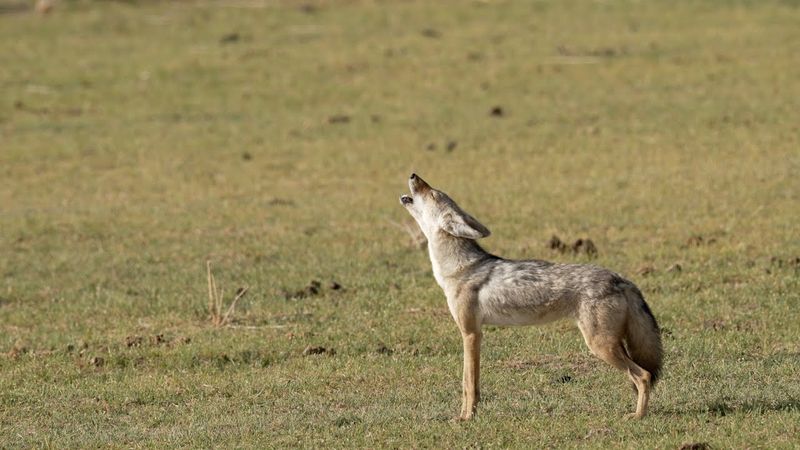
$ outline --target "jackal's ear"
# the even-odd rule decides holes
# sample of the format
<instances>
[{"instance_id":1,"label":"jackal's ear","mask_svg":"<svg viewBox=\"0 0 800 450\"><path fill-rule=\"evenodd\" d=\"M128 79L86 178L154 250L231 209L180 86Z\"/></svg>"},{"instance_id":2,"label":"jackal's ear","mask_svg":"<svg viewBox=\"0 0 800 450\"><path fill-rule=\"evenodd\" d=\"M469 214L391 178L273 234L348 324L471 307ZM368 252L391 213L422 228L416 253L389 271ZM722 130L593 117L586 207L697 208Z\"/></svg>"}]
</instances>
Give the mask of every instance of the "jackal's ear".
<instances>
[{"instance_id":1,"label":"jackal's ear","mask_svg":"<svg viewBox=\"0 0 800 450\"><path fill-rule=\"evenodd\" d=\"M491 234L487 228L470 215L460 210L455 210L446 213L442 217L442 222L441 226L444 231L454 236L464 238L476 240L477 239L486 237Z\"/></svg>"}]
</instances>

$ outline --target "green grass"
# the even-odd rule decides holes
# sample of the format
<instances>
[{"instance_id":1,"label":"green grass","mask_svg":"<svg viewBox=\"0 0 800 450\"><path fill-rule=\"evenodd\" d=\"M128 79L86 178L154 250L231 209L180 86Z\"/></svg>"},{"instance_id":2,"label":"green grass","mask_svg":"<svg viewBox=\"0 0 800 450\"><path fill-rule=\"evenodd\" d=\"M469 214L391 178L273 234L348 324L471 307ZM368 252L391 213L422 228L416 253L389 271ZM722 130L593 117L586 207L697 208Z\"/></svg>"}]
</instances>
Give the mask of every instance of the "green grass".
<instances>
[{"instance_id":1,"label":"green grass","mask_svg":"<svg viewBox=\"0 0 800 450\"><path fill-rule=\"evenodd\" d=\"M800 433L800 280L796 258L800 257L800 151L800 11L796 2L550 2L502 1L321 2L302 9L293 2L61 2L47 17L0 7L0 393L0 447L523 447L672 448L703 441L717 448L793 448ZM568 241L587 236L600 248L595 261L637 281L665 331L666 367L646 421L622 421L634 402L624 377L590 356L572 325L485 329L481 406L477 421L452 423L460 405L461 339L431 274L429 261L398 225L411 222L397 200L412 169L446 191L494 232L484 247L505 257L587 261L584 257L554 253L545 245L553 233ZM239 286L250 286L227 327L212 327L206 309L206 260L229 300ZM293 299L312 279L322 283L320 294ZM327 348L326 354L303 356L307 346ZM502 106L502 118L488 114Z\"/></svg>"}]
</instances>

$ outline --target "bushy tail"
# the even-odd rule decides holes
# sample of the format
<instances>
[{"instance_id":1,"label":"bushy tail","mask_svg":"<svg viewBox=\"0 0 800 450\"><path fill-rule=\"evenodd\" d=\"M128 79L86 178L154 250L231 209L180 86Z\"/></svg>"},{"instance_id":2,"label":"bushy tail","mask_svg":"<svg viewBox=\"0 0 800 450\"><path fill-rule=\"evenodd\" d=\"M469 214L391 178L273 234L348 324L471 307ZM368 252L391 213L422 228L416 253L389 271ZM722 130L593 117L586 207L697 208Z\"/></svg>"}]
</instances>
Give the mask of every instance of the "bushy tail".
<instances>
[{"instance_id":1,"label":"bushy tail","mask_svg":"<svg viewBox=\"0 0 800 450\"><path fill-rule=\"evenodd\" d=\"M633 361L651 374L651 386L659 379L662 367L663 352L660 329L649 307L645 301L641 292L635 286L631 286L624 291L629 303L625 342L628 353Z\"/></svg>"}]
</instances>

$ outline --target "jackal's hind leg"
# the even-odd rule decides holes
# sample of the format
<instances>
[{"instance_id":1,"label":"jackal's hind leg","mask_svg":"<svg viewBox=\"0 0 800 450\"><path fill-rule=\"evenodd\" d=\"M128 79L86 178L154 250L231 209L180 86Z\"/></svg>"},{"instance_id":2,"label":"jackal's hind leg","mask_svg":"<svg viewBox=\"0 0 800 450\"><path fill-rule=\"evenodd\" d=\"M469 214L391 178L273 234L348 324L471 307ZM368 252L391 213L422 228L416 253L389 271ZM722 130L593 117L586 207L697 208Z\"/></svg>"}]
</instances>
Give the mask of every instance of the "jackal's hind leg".
<instances>
[{"instance_id":1,"label":"jackal's hind leg","mask_svg":"<svg viewBox=\"0 0 800 450\"><path fill-rule=\"evenodd\" d=\"M637 391L637 399L636 410L632 417L637 418L643 418L646 414L649 401L651 386L651 375L629 358L620 341L613 344L600 344L592 350L600 359L621 370L625 371L635 386Z\"/></svg>"},{"instance_id":2,"label":"jackal's hind leg","mask_svg":"<svg viewBox=\"0 0 800 450\"><path fill-rule=\"evenodd\" d=\"M605 329L602 333L596 323L578 323L586 343L594 355L616 368L625 372L634 384L637 394L636 410L632 417L641 418L646 415L649 401L651 386L651 374L634 362L626 352L621 339L622 330Z\"/></svg>"}]
</instances>

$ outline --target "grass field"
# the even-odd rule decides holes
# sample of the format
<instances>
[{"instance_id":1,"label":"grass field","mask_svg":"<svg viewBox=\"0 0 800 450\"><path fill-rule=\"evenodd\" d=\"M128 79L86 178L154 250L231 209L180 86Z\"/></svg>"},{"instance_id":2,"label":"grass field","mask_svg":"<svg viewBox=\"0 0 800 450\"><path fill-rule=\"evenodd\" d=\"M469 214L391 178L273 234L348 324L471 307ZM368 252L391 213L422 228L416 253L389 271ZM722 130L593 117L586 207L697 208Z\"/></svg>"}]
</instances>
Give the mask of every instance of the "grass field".
<instances>
[{"instance_id":1,"label":"grass field","mask_svg":"<svg viewBox=\"0 0 800 450\"><path fill-rule=\"evenodd\" d=\"M790 448L800 446L800 54L800 7L792 1L562 1L354 1L110 2L62 1L45 17L0 1L0 447L377 447L678 448L691 443L723 448ZM412 223L397 201L412 170L447 192L494 232L484 247L501 256L587 262L588 256L556 253L546 245L554 233L567 242L589 237L600 251L592 261L622 273L640 285L664 331L666 368L645 421L623 421L634 400L623 376L591 356L570 322L534 328L487 328L484 334L481 408L477 420L459 424L461 342L426 256L403 227ZM224 327L214 327L208 317L207 260L228 303L239 287L250 287Z\"/></svg>"}]
</instances>

